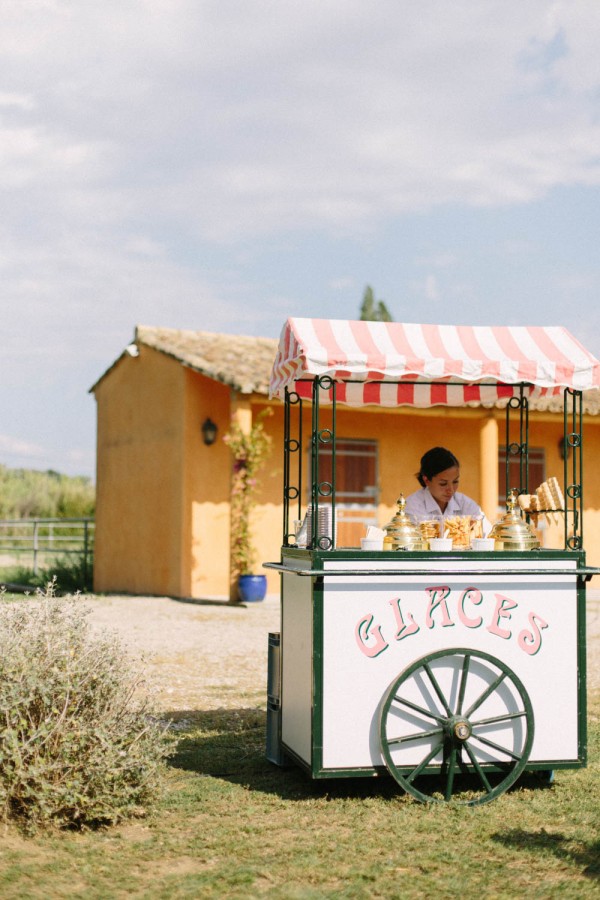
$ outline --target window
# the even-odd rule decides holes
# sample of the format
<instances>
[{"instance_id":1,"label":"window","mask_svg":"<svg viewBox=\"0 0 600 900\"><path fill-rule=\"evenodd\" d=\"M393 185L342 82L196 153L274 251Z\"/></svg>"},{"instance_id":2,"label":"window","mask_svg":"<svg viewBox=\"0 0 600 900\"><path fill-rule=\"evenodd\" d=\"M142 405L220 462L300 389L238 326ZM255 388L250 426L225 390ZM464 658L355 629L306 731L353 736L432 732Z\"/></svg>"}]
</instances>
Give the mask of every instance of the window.
<instances>
[{"instance_id":1,"label":"window","mask_svg":"<svg viewBox=\"0 0 600 900\"><path fill-rule=\"evenodd\" d=\"M360 547L360 538L364 536L367 525L377 525L378 487L378 446L376 441L338 438L336 444L336 547ZM322 447L319 453L319 481L332 481L332 456L330 448ZM321 498L319 502L328 502L328 498Z\"/></svg>"},{"instance_id":2,"label":"window","mask_svg":"<svg viewBox=\"0 0 600 900\"><path fill-rule=\"evenodd\" d=\"M506 485L506 452L503 447L499 452L499 494L498 503L500 507L504 508L506 503L507 490L521 487L520 483L519 467L520 457L516 455L510 457L509 470L509 486ZM528 455L528 489L531 494L546 478L545 449L540 447L530 447ZM525 483L521 488L525 489Z\"/></svg>"}]
</instances>

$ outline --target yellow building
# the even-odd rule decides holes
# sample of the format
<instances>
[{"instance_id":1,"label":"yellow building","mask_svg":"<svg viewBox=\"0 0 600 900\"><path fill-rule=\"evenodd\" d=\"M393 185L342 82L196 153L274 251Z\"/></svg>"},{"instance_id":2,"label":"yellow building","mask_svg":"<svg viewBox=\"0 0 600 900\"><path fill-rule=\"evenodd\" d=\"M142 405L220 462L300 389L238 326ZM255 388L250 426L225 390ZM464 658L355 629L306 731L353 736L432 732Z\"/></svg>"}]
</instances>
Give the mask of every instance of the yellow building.
<instances>
[{"instance_id":1,"label":"yellow building","mask_svg":"<svg viewBox=\"0 0 600 900\"><path fill-rule=\"evenodd\" d=\"M133 342L92 387L97 403L97 499L94 590L199 598L229 597L229 549L230 453L222 438L235 416L246 429L267 404L274 412L264 423L273 440L271 459L264 469L253 525L259 560L278 560L282 541L283 409L281 402L268 400L268 382L278 343L272 339L139 326ZM461 491L477 499L491 521L497 519L504 491L502 453L505 413L500 406L417 410L409 407L346 409L340 406L337 415L338 457L338 545L356 546L368 522L383 525L394 515L397 495L417 489L415 475L422 452L436 445L448 446L461 462ZM534 486L552 474L562 479L563 464L558 451L563 431L562 403L539 401L530 405L529 437L531 482ZM600 459L600 421L598 399L584 399L584 457L589 475L584 480L584 542L590 565L600 565L600 484L594 476L594 460ZM540 532L545 546L562 546L562 527L551 524ZM216 441L206 444L201 427L208 419L218 427ZM278 592L278 575L268 572L268 591ZM305 436L310 427L306 408Z\"/></svg>"}]
</instances>

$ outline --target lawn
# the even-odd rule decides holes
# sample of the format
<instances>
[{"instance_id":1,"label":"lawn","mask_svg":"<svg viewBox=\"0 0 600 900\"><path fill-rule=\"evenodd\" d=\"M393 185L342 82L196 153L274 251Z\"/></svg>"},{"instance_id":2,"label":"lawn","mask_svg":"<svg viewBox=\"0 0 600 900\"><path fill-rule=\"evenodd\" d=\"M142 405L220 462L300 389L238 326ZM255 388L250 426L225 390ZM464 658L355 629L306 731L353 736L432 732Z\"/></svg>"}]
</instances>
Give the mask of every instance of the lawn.
<instances>
[{"instance_id":1,"label":"lawn","mask_svg":"<svg viewBox=\"0 0 600 900\"><path fill-rule=\"evenodd\" d=\"M103 898L136 897L268 898L482 897L582 898L600 896L600 693L590 698L589 727L589 765L585 770L560 771L552 788L538 785L533 775L526 775L518 786L484 807L469 808L450 805L423 805L402 793L390 778L312 782L296 768L278 769L264 758L265 712L259 708L178 713L173 720L181 740L166 774L164 795L151 817L101 832L40 835L28 839L9 828L0 846L0 895L4 898Z\"/></svg>"}]
</instances>

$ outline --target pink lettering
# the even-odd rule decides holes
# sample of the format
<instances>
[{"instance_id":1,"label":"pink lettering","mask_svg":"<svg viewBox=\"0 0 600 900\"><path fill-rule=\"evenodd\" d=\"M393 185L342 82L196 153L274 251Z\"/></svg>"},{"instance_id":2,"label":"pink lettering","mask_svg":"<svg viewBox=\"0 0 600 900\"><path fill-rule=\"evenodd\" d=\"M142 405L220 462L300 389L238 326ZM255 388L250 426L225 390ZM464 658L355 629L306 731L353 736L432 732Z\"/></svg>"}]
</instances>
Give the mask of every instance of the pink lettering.
<instances>
[{"instance_id":1,"label":"pink lettering","mask_svg":"<svg viewBox=\"0 0 600 900\"><path fill-rule=\"evenodd\" d=\"M442 614L442 618L441 627L447 627L455 625L450 617L446 601L450 593L450 588L446 586L439 586L441 587L427 588L426 592L429 596L429 605L427 610L425 624L428 629L434 628L433 613L438 606Z\"/></svg>"},{"instance_id":2,"label":"pink lettering","mask_svg":"<svg viewBox=\"0 0 600 900\"><path fill-rule=\"evenodd\" d=\"M473 585L462 589L453 597L450 587L443 585L425 588L423 594L410 589L404 597L397 596L387 600L393 615L393 623L380 607L377 615L384 619L383 625L375 624L375 614L367 613L355 625L355 639L360 652L372 660L387 650L392 641L392 624L395 628L393 640L401 641L420 632L422 626L428 629L453 627L473 629L484 627L492 635L506 641L514 637L520 650L530 656L536 655L541 649L543 641L542 632L550 626L536 612L529 612L525 623L526 608L515 614L513 613L523 605L507 596L489 591L484 592ZM417 603L418 614L413 615L409 607ZM420 639L427 640L424 633Z\"/></svg>"},{"instance_id":3,"label":"pink lettering","mask_svg":"<svg viewBox=\"0 0 600 900\"><path fill-rule=\"evenodd\" d=\"M541 631L548 627L548 623L536 614L532 612L528 616L528 620L532 630L523 629L518 636L518 643L520 648L529 655L534 655L539 651L542 642Z\"/></svg>"},{"instance_id":4,"label":"pink lettering","mask_svg":"<svg viewBox=\"0 0 600 900\"><path fill-rule=\"evenodd\" d=\"M355 637L359 648L368 658L374 658L384 651L389 645L385 640L381 632L381 626L378 625L372 628L374 616L370 614L366 614L358 623L355 630ZM368 643L374 638L374 643L368 645Z\"/></svg>"},{"instance_id":5,"label":"pink lettering","mask_svg":"<svg viewBox=\"0 0 600 900\"><path fill-rule=\"evenodd\" d=\"M511 635L511 631L500 627L500 618L511 620L511 614L509 610L516 608L518 604L509 598L496 593L496 603L491 622L487 629L490 633L498 636L504 639L510 639Z\"/></svg>"},{"instance_id":6,"label":"pink lettering","mask_svg":"<svg viewBox=\"0 0 600 900\"><path fill-rule=\"evenodd\" d=\"M467 600L474 605L480 605L483 599L482 593L478 588L470 587L462 593L458 606L458 614L461 621L467 628L477 628L481 626L483 620L480 615L475 618L471 618L465 613L464 605Z\"/></svg>"},{"instance_id":7,"label":"pink lettering","mask_svg":"<svg viewBox=\"0 0 600 900\"><path fill-rule=\"evenodd\" d=\"M396 640L401 640L419 631L419 627L416 623L412 614L408 612L408 625L405 621L400 607L401 597L390 599L389 603L394 613L397 627L397 631L395 637Z\"/></svg>"}]
</instances>

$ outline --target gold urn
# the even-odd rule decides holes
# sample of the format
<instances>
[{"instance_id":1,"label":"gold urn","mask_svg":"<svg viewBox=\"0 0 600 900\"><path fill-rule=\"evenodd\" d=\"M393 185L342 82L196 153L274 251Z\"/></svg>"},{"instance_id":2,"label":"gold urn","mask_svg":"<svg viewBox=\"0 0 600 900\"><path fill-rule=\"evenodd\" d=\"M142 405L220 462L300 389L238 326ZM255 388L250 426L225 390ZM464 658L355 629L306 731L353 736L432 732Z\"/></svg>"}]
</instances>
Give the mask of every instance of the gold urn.
<instances>
[{"instance_id":1,"label":"gold urn","mask_svg":"<svg viewBox=\"0 0 600 900\"><path fill-rule=\"evenodd\" d=\"M384 528L385 533L383 550L425 550L429 549L428 541L423 538L419 529L405 510L406 501L402 493L397 501L397 513Z\"/></svg>"},{"instance_id":2,"label":"gold urn","mask_svg":"<svg viewBox=\"0 0 600 900\"><path fill-rule=\"evenodd\" d=\"M507 498L507 513L495 523L488 536L495 540L494 550L515 550L520 551L536 549L540 547L540 542L530 525L523 519L521 511L517 505L517 495L512 491Z\"/></svg>"}]
</instances>

